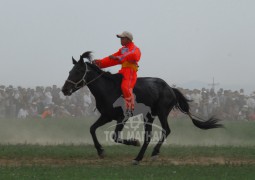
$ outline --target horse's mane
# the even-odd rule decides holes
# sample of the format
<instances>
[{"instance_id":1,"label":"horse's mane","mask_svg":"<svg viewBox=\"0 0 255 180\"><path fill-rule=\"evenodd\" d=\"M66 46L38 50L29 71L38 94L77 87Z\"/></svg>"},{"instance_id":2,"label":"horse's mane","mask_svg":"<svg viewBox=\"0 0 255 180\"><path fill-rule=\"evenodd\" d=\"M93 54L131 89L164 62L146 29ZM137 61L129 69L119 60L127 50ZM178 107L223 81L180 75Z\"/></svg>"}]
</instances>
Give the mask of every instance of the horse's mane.
<instances>
[{"instance_id":1,"label":"horse's mane","mask_svg":"<svg viewBox=\"0 0 255 180\"><path fill-rule=\"evenodd\" d=\"M118 80L121 76L118 74L112 74L111 72L102 70L102 69L97 66L98 65L92 64L92 52L90 51L86 51L88 52L84 52L81 56L81 58L85 58L88 59L89 62L85 62L89 67L98 73L107 78L114 81L118 81Z\"/></svg>"}]
</instances>

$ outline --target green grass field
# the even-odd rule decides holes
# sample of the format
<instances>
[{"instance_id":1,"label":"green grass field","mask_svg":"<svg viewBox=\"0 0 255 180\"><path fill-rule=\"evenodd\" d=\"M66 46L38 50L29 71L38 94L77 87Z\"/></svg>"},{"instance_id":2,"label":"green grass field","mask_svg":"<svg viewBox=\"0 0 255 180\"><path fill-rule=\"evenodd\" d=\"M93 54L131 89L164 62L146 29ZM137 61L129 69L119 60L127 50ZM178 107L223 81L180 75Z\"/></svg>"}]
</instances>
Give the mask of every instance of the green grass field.
<instances>
[{"instance_id":1,"label":"green grass field","mask_svg":"<svg viewBox=\"0 0 255 180\"><path fill-rule=\"evenodd\" d=\"M94 119L90 118L88 119L49 119L43 120L39 119L21 120L0 120L0 179L110 179L254 179L255 175L255 122L223 122L226 128L203 131L195 127L190 120L184 119L169 120L169 122L172 132L166 142L163 146L159 158L155 161L151 161L150 156L153 147L153 143L147 150L143 161L137 167L131 164L132 159L136 156L140 149L139 147L135 147L122 145L113 145L114 143L106 141L104 131L109 129L112 124L106 125L97 131L100 141L105 149L106 157L103 159L99 159L92 144L92 140L89 133L89 126L93 123Z\"/></svg>"},{"instance_id":2,"label":"green grass field","mask_svg":"<svg viewBox=\"0 0 255 180\"><path fill-rule=\"evenodd\" d=\"M151 147L149 148L143 161L137 166L132 165L131 161L138 151L138 147L124 146L105 146L106 154L105 160L98 158L92 145L78 146L63 145L51 146L29 145L5 145L0 147L0 179L170 179L253 179L255 176L255 147L220 147L216 146L212 147L198 146L164 146L160 157L155 161L151 161L150 157Z\"/></svg>"}]
</instances>

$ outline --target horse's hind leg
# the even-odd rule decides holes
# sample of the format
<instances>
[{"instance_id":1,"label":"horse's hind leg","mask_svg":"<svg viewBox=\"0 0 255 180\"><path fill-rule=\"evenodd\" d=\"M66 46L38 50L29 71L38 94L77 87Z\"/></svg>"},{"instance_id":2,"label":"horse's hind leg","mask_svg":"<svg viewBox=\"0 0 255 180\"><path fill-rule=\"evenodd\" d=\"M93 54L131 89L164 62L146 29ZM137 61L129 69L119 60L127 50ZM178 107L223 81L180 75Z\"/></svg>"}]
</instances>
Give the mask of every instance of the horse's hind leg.
<instances>
[{"instance_id":1,"label":"horse's hind leg","mask_svg":"<svg viewBox=\"0 0 255 180\"><path fill-rule=\"evenodd\" d=\"M166 114L161 114L163 115L159 115L158 117L160 121L162 128L162 135L159 141L154 148L151 156L153 157L151 158L154 158L159 154L161 146L162 145L164 141L170 133L171 132L168 124L167 119L168 115Z\"/></svg>"}]
</instances>

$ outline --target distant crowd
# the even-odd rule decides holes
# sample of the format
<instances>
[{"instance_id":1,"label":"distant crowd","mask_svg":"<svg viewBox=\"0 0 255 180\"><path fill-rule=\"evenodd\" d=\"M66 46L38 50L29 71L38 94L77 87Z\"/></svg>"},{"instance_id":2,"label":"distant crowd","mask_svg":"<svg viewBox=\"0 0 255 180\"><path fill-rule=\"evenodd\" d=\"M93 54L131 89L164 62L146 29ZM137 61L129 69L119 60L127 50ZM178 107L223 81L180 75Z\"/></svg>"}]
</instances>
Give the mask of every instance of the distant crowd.
<instances>
[{"instance_id":1,"label":"distant crowd","mask_svg":"<svg viewBox=\"0 0 255 180\"><path fill-rule=\"evenodd\" d=\"M42 119L54 117L58 118L71 117L75 117L94 116L99 114L96 109L94 97L86 86L72 95L67 97L62 94L61 89L55 85L46 87L39 86L35 88L26 88L0 85L0 118L15 118L19 119L34 118L40 118ZM220 89L216 91L213 89L208 89L204 88L200 89L192 89L194 90L177 88L183 92L187 99L192 100L191 105L191 109L193 113L204 117L215 115L221 119L234 120L255 120L255 92L250 95L245 95L243 89L236 91L226 90ZM181 116L181 113L174 111L170 115Z\"/></svg>"},{"instance_id":2,"label":"distant crowd","mask_svg":"<svg viewBox=\"0 0 255 180\"><path fill-rule=\"evenodd\" d=\"M202 88L201 90L197 89L192 90L186 89L178 88L184 93L187 99L192 100L191 105L192 112L198 115L202 115L204 117L215 115L220 118L226 120L255 120L255 92L249 95L245 95L243 89L236 91L220 89L216 91L214 89L210 89Z\"/></svg>"},{"instance_id":3,"label":"distant crowd","mask_svg":"<svg viewBox=\"0 0 255 180\"><path fill-rule=\"evenodd\" d=\"M61 89L55 85L51 87L43 87L39 86L35 88L27 88L19 87L15 88L12 86L4 87L6 86L0 86L0 118L16 118L20 119L31 118L42 118L42 119L54 117L58 118L71 117L75 117L92 116L96 114L95 107L95 103L93 97L90 92L87 88L83 88L75 93L71 96L67 97L62 94Z\"/></svg>"}]
</instances>

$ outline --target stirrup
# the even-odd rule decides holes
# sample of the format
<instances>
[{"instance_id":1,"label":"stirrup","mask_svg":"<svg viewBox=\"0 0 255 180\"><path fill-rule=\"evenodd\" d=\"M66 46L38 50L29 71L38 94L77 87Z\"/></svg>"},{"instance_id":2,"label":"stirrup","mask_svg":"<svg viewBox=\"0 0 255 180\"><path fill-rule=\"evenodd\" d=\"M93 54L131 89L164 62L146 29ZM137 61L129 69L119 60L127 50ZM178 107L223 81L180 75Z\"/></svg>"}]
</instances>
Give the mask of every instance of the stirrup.
<instances>
[{"instance_id":1,"label":"stirrup","mask_svg":"<svg viewBox=\"0 0 255 180\"><path fill-rule=\"evenodd\" d=\"M129 117L133 117L133 111L131 110L126 110L125 116L129 118Z\"/></svg>"}]
</instances>

